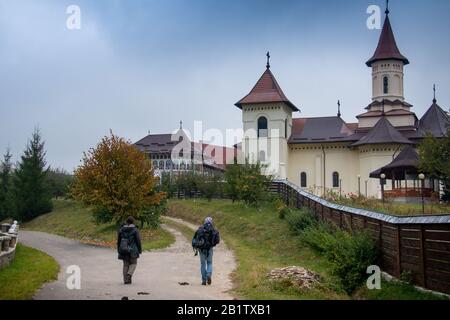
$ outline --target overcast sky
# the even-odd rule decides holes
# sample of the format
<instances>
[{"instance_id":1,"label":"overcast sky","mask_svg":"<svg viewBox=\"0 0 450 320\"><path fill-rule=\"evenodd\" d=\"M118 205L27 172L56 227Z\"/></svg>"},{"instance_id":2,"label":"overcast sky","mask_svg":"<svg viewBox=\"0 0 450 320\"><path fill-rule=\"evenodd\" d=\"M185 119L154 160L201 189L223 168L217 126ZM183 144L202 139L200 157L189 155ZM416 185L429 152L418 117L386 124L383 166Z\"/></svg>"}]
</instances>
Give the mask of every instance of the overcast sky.
<instances>
[{"instance_id":1,"label":"overcast sky","mask_svg":"<svg viewBox=\"0 0 450 320\"><path fill-rule=\"evenodd\" d=\"M178 127L179 120L183 120L185 129L193 130L194 120L203 120L205 128L241 128L241 112L233 104L248 93L265 69L265 53L270 49L272 70L287 97L303 112L294 117L331 116L336 114L336 100L341 99L343 118L349 122L356 122L355 116L363 112L371 97L371 74L365 63L375 51L380 31L366 28L367 6L374 4L384 7L384 1L376 0L337 1L333 0L275 1L251 0L185 0L155 1L133 0L0 0L0 153L9 146L17 161L36 125L40 128L46 142L48 164L71 171L78 165L83 152L94 145L111 130L133 142L150 133L169 133ZM431 103L433 82L438 86L438 102L446 111L450 106L450 0L392 0L390 17L400 50L412 62L405 70L405 97L420 118ZM68 30L66 8L73 3L81 8L81 30Z\"/></svg>"}]
</instances>

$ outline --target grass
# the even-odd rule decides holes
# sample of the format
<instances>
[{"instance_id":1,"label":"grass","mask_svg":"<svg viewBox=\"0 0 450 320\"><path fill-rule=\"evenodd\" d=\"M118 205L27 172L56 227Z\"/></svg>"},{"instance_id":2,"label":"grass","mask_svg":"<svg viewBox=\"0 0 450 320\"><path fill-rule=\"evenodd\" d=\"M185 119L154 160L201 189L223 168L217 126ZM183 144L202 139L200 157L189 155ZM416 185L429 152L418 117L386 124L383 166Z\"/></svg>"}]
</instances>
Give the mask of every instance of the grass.
<instances>
[{"instance_id":1,"label":"grass","mask_svg":"<svg viewBox=\"0 0 450 320\"><path fill-rule=\"evenodd\" d=\"M360 197L354 196L356 197L344 198L334 197L329 201L342 205L383 213L391 215L404 216L412 216L423 215L422 203L399 203L388 200L384 203L379 199ZM430 203L425 203L425 215L439 215L450 214L450 204Z\"/></svg>"},{"instance_id":2,"label":"grass","mask_svg":"<svg viewBox=\"0 0 450 320\"><path fill-rule=\"evenodd\" d=\"M355 294L355 299L360 299L358 298L373 300L448 300L448 298L444 296L439 296L435 294L427 292L423 292L416 289L413 285L406 283L401 283L397 281L390 281L390 282L382 280L380 290L368 290L367 287L361 287Z\"/></svg>"},{"instance_id":3,"label":"grass","mask_svg":"<svg viewBox=\"0 0 450 320\"><path fill-rule=\"evenodd\" d=\"M330 275L331 265L327 260L304 244L291 232L286 221L278 218L274 205L268 204L259 209L250 208L241 203L233 203L227 200L180 200L170 199L168 216L177 217L196 224L201 224L205 216L212 216L222 236L235 254L238 265L233 275L234 288L233 293L237 298L261 300L318 299L399 299L403 297L414 297L421 299L438 298L437 296L423 293L410 286L392 282L386 283L380 291L369 291L362 288L353 296L347 295L338 283L337 279ZM311 290L302 290L285 282L272 282L267 279L267 274L271 269L293 265L304 267L318 273L321 277L321 285ZM187 236L192 237L192 230L176 223L168 222Z\"/></svg>"},{"instance_id":4,"label":"grass","mask_svg":"<svg viewBox=\"0 0 450 320\"><path fill-rule=\"evenodd\" d=\"M57 275L59 271L59 265L53 258L40 251L18 244L16 248L15 258L9 266L0 271L0 300L31 300L34 294L43 284L57 279Z\"/></svg>"},{"instance_id":5,"label":"grass","mask_svg":"<svg viewBox=\"0 0 450 320\"><path fill-rule=\"evenodd\" d=\"M234 252L238 263L237 271L232 275L235 284L234 295L240 298L253 299L345 299L349 298L344 292L333 287L334 281L328 273L329 266L327 261L313 253L308 247L299 246L297 240L290 236L288 225L279 220L272 206L264 206L261 210L246 207L240 203L232 204L231 201L217 200L209 202L205 200L170 200L168 215L181 218L199 225L208 214L213 217L216 226L220 231L222 236ZM293 265L299 265L316 271L323 277L323 286L308 291L304 291L284 283L275 283L268 280L266 276L271 269ZM183 234L192 236L191 229L181 228Z\"/></svg>"},{"instance_id":6,"label":"grass","mask_svg":"<svg viewBox=\"0 0 450 320\"><path fill-rule=\"evenodd\" d=\"M114 224L96 224L93 220L92 214L90 209L74 201L68 200L54 200L54 210L50 213L39 217L21 226L24 230L39 231L55 234L90 244L108 247L115 248L117 239L117 226ZM154 229L150 228L140 229L143 250L150 250L168 247L175 241L174 236L161 228Z\"/></svg>"}]
</instances>

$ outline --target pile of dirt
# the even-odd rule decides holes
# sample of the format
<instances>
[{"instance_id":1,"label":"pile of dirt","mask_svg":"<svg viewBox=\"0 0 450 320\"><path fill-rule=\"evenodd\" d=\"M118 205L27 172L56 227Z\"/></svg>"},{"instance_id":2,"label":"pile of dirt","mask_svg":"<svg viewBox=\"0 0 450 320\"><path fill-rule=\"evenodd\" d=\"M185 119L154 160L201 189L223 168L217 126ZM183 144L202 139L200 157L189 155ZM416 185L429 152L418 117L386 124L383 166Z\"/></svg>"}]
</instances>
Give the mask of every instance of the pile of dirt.
<instances>
[{"instance_id":1,"label":"pile of dirt","mask_svg":"<svg viewBox=\"0 0 450 320\"><path fill-rule=\"evenodd\" d=\"M294 285L298 286L303 289L311 289L315 285L319 283L320 279L319 275L311 271L304 268L295 266L280 268L272 270L268 274L269 280L280 281L289 281Z\"/></svg>"}]
</instances>

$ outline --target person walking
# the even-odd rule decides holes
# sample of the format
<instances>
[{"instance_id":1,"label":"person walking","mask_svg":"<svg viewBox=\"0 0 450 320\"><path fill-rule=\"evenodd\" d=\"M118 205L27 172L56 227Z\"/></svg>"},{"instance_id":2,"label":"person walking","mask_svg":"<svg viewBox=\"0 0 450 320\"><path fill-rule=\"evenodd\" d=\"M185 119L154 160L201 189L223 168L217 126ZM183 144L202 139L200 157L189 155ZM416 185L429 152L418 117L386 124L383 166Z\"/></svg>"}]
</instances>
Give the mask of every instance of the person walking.
<instances>
[{"instance_id":1,"label":"person walking","mask_svg":"<svg viewBox=\"0 0 450 320\"><path fill-rule=\"evenodd\" d=\"M220 241L219 231L214 228L213 224L213 220L211 217L207 217L204 221L204 224L196 231L192 240L192 245L195 252L195 255L199 254L200 258L200 264L202 281L202 285L211 285L212 281L213 261L213 249Z\"/></svg>"},{"instance_id":2,"label":"person walking","mask_svg":"<svg viewBox=\"0 0 450 320\"><path fill-rule=\"evenodd\" d=\"M127 218L126 222L120 229L118 233L117 247L118 253L118 259L123 260L123 278L124 284L132 284L132 277L136 269L139 256L142 252L141 241L139 232L137 228L134 224L134 218L130 216Z\"/></svg>"}]
</instances>

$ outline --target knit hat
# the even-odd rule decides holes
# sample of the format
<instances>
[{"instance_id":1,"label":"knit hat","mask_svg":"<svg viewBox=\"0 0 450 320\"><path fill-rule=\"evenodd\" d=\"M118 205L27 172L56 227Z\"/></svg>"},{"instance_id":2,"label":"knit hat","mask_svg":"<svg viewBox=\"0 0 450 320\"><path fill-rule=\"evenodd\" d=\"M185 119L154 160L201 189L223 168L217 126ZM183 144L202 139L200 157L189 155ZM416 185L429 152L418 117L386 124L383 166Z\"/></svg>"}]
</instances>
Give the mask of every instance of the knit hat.
<instances>
[{"instance_id":1,"label":"knit hat","mask_svg":"<svg viewBox=\"0 0 450 320\"><path fill-rule=\"evenodd\" d=\"M204 224L209 224L207 223L212 224L213 223L213 219L211 217L207 217L206 219L205 217Z\"/></svg>"}]
</instances>

